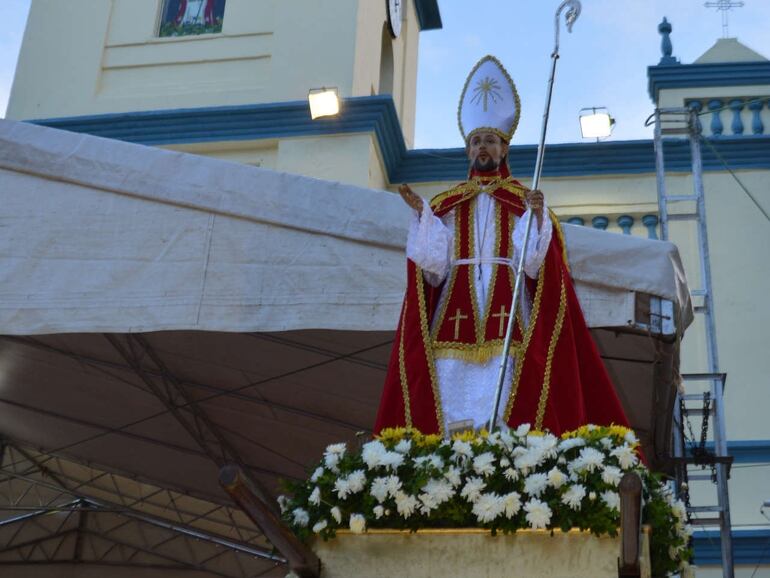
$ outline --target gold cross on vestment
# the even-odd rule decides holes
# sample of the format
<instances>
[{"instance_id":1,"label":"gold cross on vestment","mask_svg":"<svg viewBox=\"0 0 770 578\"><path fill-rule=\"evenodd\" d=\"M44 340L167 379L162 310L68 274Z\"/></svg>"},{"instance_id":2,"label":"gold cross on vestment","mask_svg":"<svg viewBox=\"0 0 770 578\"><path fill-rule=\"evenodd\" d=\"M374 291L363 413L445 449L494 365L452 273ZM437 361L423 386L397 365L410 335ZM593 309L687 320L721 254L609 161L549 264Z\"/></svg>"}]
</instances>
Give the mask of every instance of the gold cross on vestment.
<instances>
[{"instance_id":1,"label":"gold cross on vestment","mask_svg":"<svg viewBox=\"0 0 770 578\"><path fill-rule=\"evenodd\" d=\"M501 305L500 312L492 315L491 317L495 318L499 318L499 331L498 336L503 338L505 327L505 319L511 316L506 311L505 305Z\"/></svg>"},{"instance_id":2,"label":"gold cross on vestment","mask_svg":"<svg viewBox=\"0 0 770 578\"><path fill-rule=\"evenodd\" d=\"M454 338L456 341L459 337L460 323L463 320L468 319L468 316L462 314L460 309L458 308L454 317L449 318L449 321L454 321Z\"/></svg>"}]
</instances>

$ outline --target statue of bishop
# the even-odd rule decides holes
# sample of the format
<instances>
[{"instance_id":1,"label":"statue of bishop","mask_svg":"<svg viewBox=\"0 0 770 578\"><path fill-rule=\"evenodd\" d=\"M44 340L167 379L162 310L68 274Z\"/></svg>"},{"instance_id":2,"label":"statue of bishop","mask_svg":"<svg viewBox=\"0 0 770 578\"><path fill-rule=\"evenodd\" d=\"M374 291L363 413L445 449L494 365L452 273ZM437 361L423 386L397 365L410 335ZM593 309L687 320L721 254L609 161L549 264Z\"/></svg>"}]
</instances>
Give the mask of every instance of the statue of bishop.
<instances>
[{"instance_id":1,"label":"statue of bishop","mask_svg":"<svg viewBox=\"0 0 770 578\"><path fill-rule=\"evenodd\" d=\"M424 203L406 184L400 187L401 196L415 210L407 241L407 287L374 432L387 427L413 427L425 433L445 433L458 426L480 428L487 424L492 416L505 333L513 313L513 337L508 357L498 422L514 427L524 423L559 434L588 423L628 425L625 414L585 322L571 281L560 224L546 206L542 192L530 190L511 177L507 162L509 143L520 118L520 103L515 84L501 63L492 56L486 56L473 68L462 91L458 119L470 165L468 180ZM524 266L524 294L515 312L510 311L519 255L524 244L525 224L528 210L534 214Z\"/></svg>"}]
</instances>

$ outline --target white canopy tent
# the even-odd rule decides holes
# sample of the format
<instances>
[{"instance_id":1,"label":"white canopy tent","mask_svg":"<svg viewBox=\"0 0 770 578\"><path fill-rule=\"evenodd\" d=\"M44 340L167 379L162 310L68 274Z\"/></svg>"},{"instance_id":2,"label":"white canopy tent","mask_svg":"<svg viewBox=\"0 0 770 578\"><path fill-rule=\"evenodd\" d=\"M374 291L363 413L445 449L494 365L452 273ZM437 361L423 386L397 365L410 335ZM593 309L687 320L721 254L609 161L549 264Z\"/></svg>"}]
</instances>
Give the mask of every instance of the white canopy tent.
<instances>
[{"instance_id":1,"label":"white canopy tent","mask_svg":"<svg viewBox=\"0 0 770 578\"><path fill-rule=\"evenodd\" d=\"M8 480L24 481L19 464L41 473L49 462L81 472L84 464L110 479L128 479L225 510L232 506L216 481L219 464L235 460L272 491L280 478L299 478L328 443L349 439L372 426L403 293L405 274L403 250L409 211L396 195L197 156L0 120L0 435L10 449L1 467ZM677 372L679 339L693 316L678 252L672 244L565 225L570 266L586 318L628 413L654 465L665 468ZM266 548L257 531L245 532L242 519L227 532L202 513L181 518L180 525L232 542L227 547ZM66 497L88 502L94 482L61 474ZM138 489L129 501L131 512L163 517ZM99 503L127 508L120 482ZM0 565L21 550L4 541L4 524L0 520ZM261 550L266 572L280 563ZM7 510L8 529L17 524L15 510ZM228 566L222 576L240 575Z\"/></svg>"}]
</instances>

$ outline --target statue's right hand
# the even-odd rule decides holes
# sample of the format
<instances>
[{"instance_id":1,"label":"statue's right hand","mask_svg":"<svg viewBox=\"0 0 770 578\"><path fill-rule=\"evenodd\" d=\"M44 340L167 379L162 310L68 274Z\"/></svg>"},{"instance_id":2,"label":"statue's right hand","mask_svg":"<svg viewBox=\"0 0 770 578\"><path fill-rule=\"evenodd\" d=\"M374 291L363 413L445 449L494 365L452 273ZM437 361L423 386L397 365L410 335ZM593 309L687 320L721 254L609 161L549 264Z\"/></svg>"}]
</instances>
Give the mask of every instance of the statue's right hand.
<instances>
[{"instance_id":1,"label":"statue's right hand","mask_svg":"<svg viewBox=\"0 0 770 578\"><path fill-rule=\"evenodd\" d=\"M423 205L423 199L413 191L406 183L400 185L398 189L399 193L405 202L421 216Z\"/></svg>"}]
</instances>

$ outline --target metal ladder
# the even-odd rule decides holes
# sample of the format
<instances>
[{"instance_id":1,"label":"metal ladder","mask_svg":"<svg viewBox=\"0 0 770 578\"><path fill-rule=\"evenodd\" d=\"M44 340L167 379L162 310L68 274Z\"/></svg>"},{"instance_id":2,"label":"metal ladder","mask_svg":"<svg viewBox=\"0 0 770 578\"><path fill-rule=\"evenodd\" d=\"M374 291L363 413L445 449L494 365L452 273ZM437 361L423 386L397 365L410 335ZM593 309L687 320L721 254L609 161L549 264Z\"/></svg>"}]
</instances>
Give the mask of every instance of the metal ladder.
<instances>
[{"instance_id":1,"label":"metal ladder","mask_svg":"<svg viewBox=\"0 0 770 578\"><path fill-rule=\"evenodd\" d=\"M727 455L723 398L726 376L719 371L703 181L703 170L701 150L701 126L697 111L690 108L657 108L654 114L654 143L661 240L669 240L669 223L673 221L688 221L696 224L700 272L700 287L689 292L695 303L694 312L702 317L705 326L707 371L703 373L681 375L683 384L692 383L710 384L704 393L679 393L675 404L673 435L673 460L676 467L676 493L687 500L690 524L701 526L718 526L720 531L723 577L734 578L734 569L728 484L732 458ZM670 135L688 136L689 140L692 166L693 194L668 194L666 189L664 151L664 137ZM693 506L689 504L690 483L709 482L716 485L716 505ZM686 448L685 424L689 426L688 415L701 415L701 448ZM703 451L710 420L715 451ZM673 204L695 203L694 210L672 212ZM711 473L703 473L705 467L711 467Z\"/></svg>"}]
</instances>

